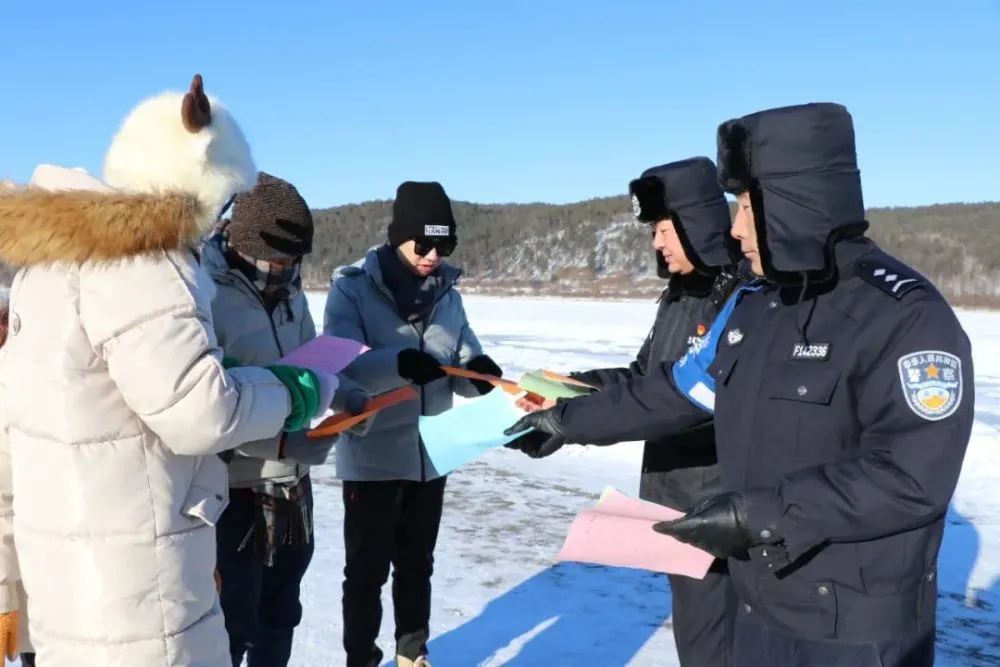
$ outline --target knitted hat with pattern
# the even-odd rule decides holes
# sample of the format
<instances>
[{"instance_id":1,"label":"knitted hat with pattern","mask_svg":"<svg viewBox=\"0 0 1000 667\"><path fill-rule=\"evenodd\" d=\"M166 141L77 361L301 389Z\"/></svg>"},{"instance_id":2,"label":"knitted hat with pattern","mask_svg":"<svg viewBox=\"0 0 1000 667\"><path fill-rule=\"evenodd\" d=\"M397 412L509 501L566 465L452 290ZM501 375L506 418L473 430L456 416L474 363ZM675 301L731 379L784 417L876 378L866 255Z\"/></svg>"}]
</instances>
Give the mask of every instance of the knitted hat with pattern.
<instances>
[{"instance_id":1,"label":"knitted hat with pattern","mask_svg":"<svg viewBox=\"0 0 1000 667\"><path fill-rule=\"evenodd\" d=\"M308 205L295 187L288 182L264 172L259 172L257 184L251 191L238 196L233 205L231 220L225 227L229 246L242 254L259 260L284 263L290 263L311 252L314 233L313 217Z\"/></svg>"}]
</instances>

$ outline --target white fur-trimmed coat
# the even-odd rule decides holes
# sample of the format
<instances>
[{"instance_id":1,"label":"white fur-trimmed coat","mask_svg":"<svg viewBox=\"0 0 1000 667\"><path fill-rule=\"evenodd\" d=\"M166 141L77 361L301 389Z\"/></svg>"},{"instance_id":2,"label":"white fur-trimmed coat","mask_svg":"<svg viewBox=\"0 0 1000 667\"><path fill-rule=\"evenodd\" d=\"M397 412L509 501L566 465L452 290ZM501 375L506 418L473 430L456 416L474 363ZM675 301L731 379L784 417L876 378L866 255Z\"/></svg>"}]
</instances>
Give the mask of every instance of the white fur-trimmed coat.
<instances>
[{"instance_id":1,"label":"white fur-trimmed coat","mask_svg":"<svg viewBox=\"0 0 1000 667\"><path fill-rule=\"evenodd\" d=\"M9 434L13 493L13 530L37 663L46 667L230 667L231 657L213 575L216 561L215 523L228 503L226 467L216 454L246 442L277 436L291 408L288 392L273 374L261 368L224 369L211 317L212 282L192 251L226 199L237 190L250 188L256 172L243 136L223 111L213 108L211 125L187 131L181 121L181 95L169 94L140 106L127 120L109 152L105 168L106 187L72 172L57 193L33 188L0 192L0 258L19 268L11 292L9 338L0 353L0 400Z\"/></svg>"}]
</instances>

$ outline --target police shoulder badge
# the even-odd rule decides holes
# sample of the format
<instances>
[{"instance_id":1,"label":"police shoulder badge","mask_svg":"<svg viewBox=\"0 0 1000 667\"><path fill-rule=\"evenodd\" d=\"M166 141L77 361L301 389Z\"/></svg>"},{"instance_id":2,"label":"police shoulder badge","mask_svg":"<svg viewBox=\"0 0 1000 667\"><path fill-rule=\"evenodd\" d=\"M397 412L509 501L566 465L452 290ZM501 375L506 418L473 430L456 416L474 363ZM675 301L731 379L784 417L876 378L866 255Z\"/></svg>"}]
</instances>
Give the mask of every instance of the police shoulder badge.
<instances>
[{"instance_id":1,"label":"police shoulder badge","mask_svg":"<svg viewBox=\"0 0 1000 667\"><path fill-rule=\"evenodd\" d=\"M927 350L907 354L900 357L897 362L901 385L907 405L915 414L929 421L937 421L942 420L954 414L961 403L963 390L961 360L955 355L947 352L935 350Z\"/></svg>"},{"instance_id":2,"label":"police shoulder badge","mask_svg":"<svg viewBox=\"0 0 1000 667\"><path fill-rule=\"evenodd\" d=\"M636 195L632 195L631 202L633 214L636 219L641 219L642 212L641 207L640 201Z\"/></svg>"},{"instance_id":3,"label":"police shoulder badge","mask_svg":"<svg viewBox=\"0 0 1000 667\"><path fill-rule=\"evenodd\" d=\"M893 268L877 264L868 260L859 260L855 266L856 273L862 280L899 300L908 292L915 289L926 287L926 281L920 276L907 267L901 266Z\"/></svg>"}]
</instances>

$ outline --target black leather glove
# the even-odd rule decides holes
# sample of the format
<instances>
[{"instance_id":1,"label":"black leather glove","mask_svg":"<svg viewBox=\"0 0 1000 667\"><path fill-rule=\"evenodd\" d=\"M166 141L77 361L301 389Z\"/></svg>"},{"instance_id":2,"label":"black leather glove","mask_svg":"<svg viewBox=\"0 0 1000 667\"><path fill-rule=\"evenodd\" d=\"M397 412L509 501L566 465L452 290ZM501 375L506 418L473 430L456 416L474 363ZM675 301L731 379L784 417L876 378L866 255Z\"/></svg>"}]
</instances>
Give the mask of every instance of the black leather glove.
<instances>
[{"instance_id":1,"label":"black leather glove","mask_svg":"<svg viewBox=\"0 0 1000 667\"><path fill-rule=\"evenodd\" d=\"M504 446L508 448L519 450L533 458L544 458L554 453L566 443L561 425L562 406L558 404L554 407L529 413L504 431L504 435L513 435L529 429L533 429Z\"/></svg>"},{"instance_id":2,"label":"black leather glove","mask_svg":"<svg viewBox=\"0 0 1000 667\"><path fill-rule=\"evenodd\" d=\"M532 458L544 458L553 454L561 448L565 443L565 438L560 435L552 435L539 431L531 431L505 445L506 448L517 450Z\"/></svg>"},{"instance_id":3,"label":"black leather glove","mask_svg":"<svg viewBox=\"0 0 1000 667\"><path fill-rule=\"evenodd\" d=\"M727 558L745 551L754 545L749 529L743 499L739 493L727 492L707 498L695 504L684 516L672 521L656 523L653 527L656 532L672 536L681 541L701 549L719 558Z\"/></svg>"},{"instance_id":4,"label":"black leather glove","mask_svg":"<svg viewBox=\"0 0 1000 667\"><path fill-rule=\"evenodd\" d=\"M466 365L466 369L477 373L499 377L503 377L503 370L487 355L480 355L471 359ZM496 388L493 384L479 380L470 380L471 384L476 388L480 395L484 395Z\"/></svg>"},{"instance_id":5,"label":"black leather glove","mask_svg":"<svg viewBox=\"0 0 1000 667\"><path fill-rule=\"evenodd\" d=\"M397 356L398 372L399 376L417 385L422 386L447 376L441 367L440 362L428 353L412 348L407 348L400 351Z\"/></svg>"},{"instance_id":6,"label":"black leather glove","mask_svg":"<svg viewBox=\"0 0 1000 667\"><path fill-rule=\"evenodd\" d=\"M600 374L592 371L578 371L569 373L567 377L590 385L599 390L603 388L603 383L601 380Z\"/></svg>"}]
</instances>

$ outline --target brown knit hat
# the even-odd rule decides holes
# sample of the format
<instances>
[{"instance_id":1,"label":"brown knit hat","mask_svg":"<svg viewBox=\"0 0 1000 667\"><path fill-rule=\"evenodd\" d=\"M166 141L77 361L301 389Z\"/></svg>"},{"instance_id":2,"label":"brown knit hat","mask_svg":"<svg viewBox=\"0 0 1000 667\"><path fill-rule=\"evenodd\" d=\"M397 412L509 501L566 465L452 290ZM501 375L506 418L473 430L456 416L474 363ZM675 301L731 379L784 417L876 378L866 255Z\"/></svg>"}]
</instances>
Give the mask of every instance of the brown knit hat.
<instances>
[{"instance_id":1,"label":"brown knit hat","mask_svg":"<svg viewBox=\"0 0 1000 667\"><path fill-rule=\"evenodd\" d=\"M310 253L312 249L314 230L312 214L306 202L293 185L269 174L260 171L257 184L251 191L238 196L234 202L231 219L224 229L230 247L242 254L259 260L289 263Z\"/></svg>"}]
</instances>

